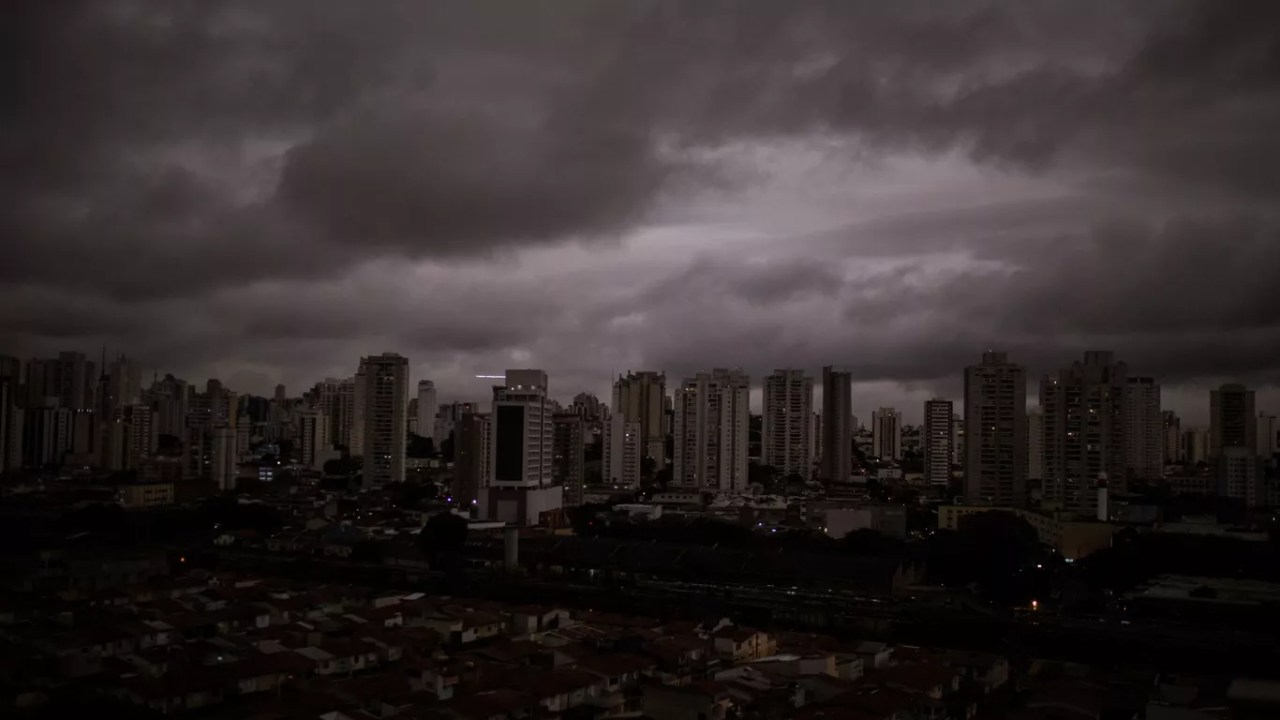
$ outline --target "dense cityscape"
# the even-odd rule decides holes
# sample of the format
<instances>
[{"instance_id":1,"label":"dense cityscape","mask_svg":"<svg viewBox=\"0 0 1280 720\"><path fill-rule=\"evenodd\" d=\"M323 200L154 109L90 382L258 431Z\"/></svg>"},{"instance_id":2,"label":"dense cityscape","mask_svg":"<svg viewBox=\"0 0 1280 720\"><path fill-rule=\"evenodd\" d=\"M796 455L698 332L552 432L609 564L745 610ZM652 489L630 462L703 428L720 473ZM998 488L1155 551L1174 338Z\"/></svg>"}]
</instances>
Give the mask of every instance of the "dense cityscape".
<instances>
[{"instance_id":1,"label":"dense cityscape","mask_svg":"<svg viewBox=\"0 0 1280 720\"><path fill-rule=\"evenodd\" d=\"M8 0L0 11L0 427L0 719L179 718L194 720L1275 720L1280 717L1280 420L1280 0L202 0Z\"/></svg>"},{"instance_id":2,"label":"dense cityscape","mask_svg":"<svg viewBox=\"0 0 1280 720\"><path fill-rule=\"evenodd\" d=\"M658 370L617 375L609 403L587 392L558 402L546 371L515 368L495 377L488 401L442 403L430 378L411 383L408 358L389 352L361 358L352 377L322 379L297 397L279 385L271 398L238 393L214 378L200 386L167 374L143 386L139 363L123 356L104 362L70 350L52 358L0 359L6 549L8 685L18 704L60 713L109 698L123 713L199 711L218 717L630 717L1113 717L1180 712L1271 712L1277 604L1278 427L1245 386L1230 383L1208 392L1209 428L1186 427L1161 405L1160 385L1105 352L1090 352L1029 387L1028 371L1003 352L988 351L963 371L963 401L926 400L922 426L904 425L898 408L851 408L849 372L780 369L763 378L760 413L750 407L751 378L739 369L713 369L672 383Z\"/></svg>"}]
</instances>

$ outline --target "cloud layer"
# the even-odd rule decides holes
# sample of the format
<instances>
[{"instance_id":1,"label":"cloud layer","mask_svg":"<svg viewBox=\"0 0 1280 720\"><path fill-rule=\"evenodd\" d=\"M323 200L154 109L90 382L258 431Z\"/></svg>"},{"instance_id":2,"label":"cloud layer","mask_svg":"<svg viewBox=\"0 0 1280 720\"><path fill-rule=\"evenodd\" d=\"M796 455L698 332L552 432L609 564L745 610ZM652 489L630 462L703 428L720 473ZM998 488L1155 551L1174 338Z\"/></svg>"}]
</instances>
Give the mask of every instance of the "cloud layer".
<instances>
[{"instance_id":1,"label":"cloud layer","mask_svg":"<svg viewBox=\"0 0 1280 720\"><path fill-rule=\"evenodd\" d=\"M472 375L527 363L548 369L558 392L603 391L611 373L643 366L678 375L714 365L741 365L758 374L774 367L846 364L861 378L868 402L909 404L930 393L955 394L960 368L991 344L1005 347L1039 374L1093 347L1109 348L1188 398L1224 377L1272 387L1280 377L1280 322L1274 269L1280 264L1280 9L1273 2L901 2L380 3L375 11L338 1L177 3L10 2L0 32L6 52L0 121L0 234L6 245L0 269L0 351L26 355L109 344L156 368L200 378L214 373L250 392L352 371L358 355L396 349L452 398L483 395Z\"/></svg>"}]
</instances>

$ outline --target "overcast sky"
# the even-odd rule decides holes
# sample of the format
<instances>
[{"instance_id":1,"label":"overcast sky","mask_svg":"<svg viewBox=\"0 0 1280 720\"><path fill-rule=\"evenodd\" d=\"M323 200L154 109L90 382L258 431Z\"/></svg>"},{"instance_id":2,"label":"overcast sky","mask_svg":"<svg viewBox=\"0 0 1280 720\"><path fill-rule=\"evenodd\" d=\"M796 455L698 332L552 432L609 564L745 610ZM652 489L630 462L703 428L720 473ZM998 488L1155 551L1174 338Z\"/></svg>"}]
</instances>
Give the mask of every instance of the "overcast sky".
<instances>
[{"instance_id":1,"label":"overcast sky","mask_svg":"<svg viewBox=\"0 0 1280 720\"><path fill-rule=\"evenodd\" d=\"M360 355L392 350L410 357L414 379L433 378L445 399L483 399L489 382L472 377L513 367L545 368L559 398L585 389L606 396L611 375L630 369L665 369L671 379L714 366L742 366L757 377L775 367L847 366L856 374L855 414L889 403L917 421L924 398L959 395L961 370L989 347L1005 348L1036 377L1093 349L1108 349L1165 385L1165 405L1203 423L1209 386L1230 378L1260 388L1259 408L1280 410L1280 2L1176 1L837 2L415 2L324 0L217 2L29 2L3 3L0 116L0 351L30 358L64 349L124 351L152 370L264 394L283 381L295 395L324 375L351 375Z\"/></svg>"}]
</instances>

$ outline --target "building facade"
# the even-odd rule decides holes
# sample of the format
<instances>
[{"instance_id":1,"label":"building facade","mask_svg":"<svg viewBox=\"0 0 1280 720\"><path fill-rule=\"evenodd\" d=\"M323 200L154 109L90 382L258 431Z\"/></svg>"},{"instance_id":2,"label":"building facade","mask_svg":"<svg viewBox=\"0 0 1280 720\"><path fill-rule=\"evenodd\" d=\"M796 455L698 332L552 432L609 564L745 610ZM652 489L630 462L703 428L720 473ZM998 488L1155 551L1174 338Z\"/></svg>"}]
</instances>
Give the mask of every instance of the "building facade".
<instances>
[{"instance_id":1,"label":"building facade","mask_svg":"<svg viewBox=\"0 0 1280 720\"><path fill-rule=\"evenodd\" d=\"M488 490L482 490L480 504L484 509L483 518L523 525L536 524L546 513L559 512L563 502L563 487L556 482L553 470L554 446L553 404L549 397L547 373L534 369L506 370L504 385L494 387L491 453L492 478Z\"/></svg>"},{"instance_id":2,"label":"building facade","mask_svg":"<svg viewBox=\"0 0 1280 720\"><path fill-rule=\"evenodd\" d=\"M1280 425L1275 414L1259 413L1256 421L1257 435L1256 451L1261 457L1268 458L1280 452L1280 439L1278 435L1280 431Z\"/></svg>"},{"instance_id":3,"label":"building facade","mask_svg":"<svg viewBox=\"0 0 1280 720\"><path fill-rule=\"evenodd\" d=\"M1210 406L1210 454L1214 457L1219 456L1226 447L1243 447L1253 454L1257 454L1257 437L1255 399L1255 392L1240 384L1224 384L1220 388L1211 391Z\"/></svg>"},{"instance_id":4,"label":"building facade","mask_svg":"<svg viewBox=\"0 0 1280 720\"><path fill-rule=\"evenodd\" d=\"M437 447L455 431L456 426L464 415L471 413L480 413L481 409L478 403L468 402L456 402L439 405L434 423L433 437Z\"/></svg>"},{"instance_id":5,"label":"building facade","mask_svg":"<svg viewBox=\"0 0 1280 720\"><path fill-rule=\"evenodd\" d=\"M1161 386L1149 377L1129 377L1124 388L1123 406L1124 460L1126 477L1149 480L1158 479L1163 476L1165 444L1164 420L1161 409Z\"/></svg>"},{"instance_id":6,"label":"building facade","mask_svg":"<svg viewBox=\"0 0 1280 720\"><path fill-rule=\"evenodd\" d=\"M613 404L609 411L615 416L622 416L626 421L639 424L642 438L643 454L654 462L655 470L665 468L667 464L666 451L666 434L665 412L667 407L666 380L664 373L649 371L640 371L617 377L613 389ZM598 417L602 416L597 402L594 411ZM588 412L591 405L588 400L587 407Z\"/></svg>"},{"instance_id":7,"label":"building facade","mask_svg":"<svg viewBox=\"0 0 1280 720\"><path fill-rule=\"evenodd\" d=\"M602 443L602 476L605 484L615 488L638 488L642 477L643 441L643 432L639 423L628 420L620 415L614 414L605 422Z\"/></svg>"},{"instance_id":8,"label":"building facade","mask_svg":"<svg viewBox=\"0 0 1280 720\"><path fill-rule=\"evenodd\" d=\"M355 423L355 377L342 379L327 378L314 386L306 399L309 405L317 410L329 420L329 436L331 444L345 448L352 454L359 454L362 450L362 446L353 445L353 430Z\"/></svg>"},{"instance_id":9,"label":"building facade","mask_svg":"<svg viewBox=\"0 0 1280 720\"><path fill-rule=\"evenodd\" d=\"M492 416L486 413L466 412L457 420L454 431L454 471L455 481L452 489L456 500L463 507L478 505L482 495L481 491L489 488L492 482Z\"/></svg>"},{"instance_id":10,"label":"building facade","mask_svg":"<svg viewBox=\"0 0 1280 720\"><path fill-rule=\"evenodd\" d=\"M1215 458L1218 472L1217 491L1218 496L1242 501L1247 507L1255 507L1266 503L1266 493L1264 487L1264 473L1261 459L1247 448L1236 446L1227 446Z\"/></svg>"},{"instance_id":11,"label":"building facade","mask_svg":"<svg viewBox=\"0 0 1280 720\"><path fill-rule=\"evenodd\" d=\"M1212 457L1210 450L1211 446L1209 429L1201 428L1190 428L1183 433L1183 447L1185 455L1185 462L1189 465L1196 465L1209 462Z\"/></svg>"},{"instance_id":12,"label":"building facade","mask_svg":"<svg viewBox=\"0 0 1280 720\"><path fill-rule=\"evenodd\" d=\"M361 402L358 411L362 425L361 437L363 444L364 482L366 487L376 488L391 483L403 482L405 477L405 459L407 435L408 360L395 352L362 358L356 394Z\"/></svg>"},{"instance_id":13,"label":"building facade","mask_svg":"<svg viewBox=\"0 0 1280 720\"><path fill-rule=\"evenodd\" d=\"M890 407L882 407L872 413L872 454L881 459L896 461L902 458L902 430L901 413Z\"/></svg>"},{"instance_id":14,"label":"building facade","mask_svg":"<svg viewBox=\"0 0 1280 720\"><path fill-rule=\"evenodd\" d=\"M821 434L820 478L829 482L848 482L852 474L852 443L853 423L852 408L852 374L827 365L823 370L822 380L823 394L821 421Z\"/></svg>"},{"instance_id":15,"label":"building facade","mask_svg":"<svg viewBox=\"0 0 1280 720\"><path fill-rule=\"evenodd\" d=\"M313 469L322 469L323 465L329 454L332 443L329 436L331 425L328 418L319 410L309 409L298 412L298 443L301 464Z\"/></svg>"},{"instance_id":16,"label":"building facade","mask_svg":"<svg viewBox=\"0 0 1280 720\"><path fill-rule=\"evenodd\" d=\"M432 380L420 380L417 385L417 394L416 421L417 435L425 437L431 437L438 443L445 438L434 438L435 422L438 407L437 392Z\"/></svg>"},{"instance_id":17,"label":"building facade","mask_svg":"<svg viewBox=\"0 0 1280 720\"><path fill-rule=\"evenodd\" d=\"M674 412L674 456L672 482L680 485L729 492L739 492L746 489L749 447L749 377L740 370L715 369L685 380L676 392Z\"/></svg>"},{"instance_id":18,"label":"building facade","mask_svg":"<svg viewBox=\"0 0 1280 720\"><path fill-rule=\"evenodd\" d=\"M1027 485L1026 481L1027 455L1026 374L1024 367L1009 361L1006 352L984 352L981 364L966 367L964 384L965 402L964 444L965 499L967 504L1006 507L1023 507L1026 503Z\"/></svg>"},{"instance_id":19,"label":"building facade","mask_svg":"<svg viewBox=\"0 0 1280 720\"><path fill-rule=\"evenodd\" d=\"M553 453L552 470L555 482L563 487L564 503L566 507L581 504L586 475L585 466L585 447L586 421L578 414L570 412L554 414L552 419L553 427Z\"/></svg>"},{"instance_id":20,"label":"building facade","mask_svg":"<svg viewBox=\"0 0 1280 720\"><path fill-rule=\"evenodd\" d=\"M540 370L507 370L506 385L494 387L493 420L494 425L493 484L497 486L520 488L538 488L554 484L553 473L554 432L551 407L547 392L548 375Z\"/></svg>"},{"instance_id":21,"label":"building facade","mask_svg":"<svg viewBox=\"0 0 1280 720\"><path fill-rule=\"evenodd\" d=\"M1128 376L1127 365L1115 361L1112 353L1103 351L1086 352L1084 360L1042 378L1040 389L1040 403L1044 413L1045 463L1044 502L1082 516L1096 516L1098 504L1098 486L1105 485L1110 490L1124 490L1126 448L1124 402Z\"/></svg>"},{"instance_id":22,"label":"building facade","mask_svg":"<svg viewBox=\"0 0 1280 720\"><path fill-rule=\"evenodd\" d=\"M766 377L763 394L764 405L762 421L763 463L776 469L781 477L796 475L808 480L813 472L812 440L813 424L813 379L800 370L781 369Z\"/></svg>"},{"instance_id":23,"label":"building facade","mask_svg":"<svg viewBox=\"0 0 1280 720\"><path fill-rule=\"evenodd\" d=\"M940 399L932 399L924 403L924 428L923 433L924 477L927 484L937 487L946 487L949 483L951 475L951 466L955 456L954 443L954 410L952 401Z\"/></svg>"},{"instance_id":24,"label":"building facade","mask_svg":"<svg viewBox=\"0 0 1280 720\"><path fill-rule=\"evenodd\" d=\"M1163 460L1166 465L1173 465L1185 462L1186 458L1180 419L1174 411L1162 411L1163 453Z\"/></svg>"},{"instance_id":25,"label":"building facade","mask_svg":"<svg viewBox=\"0 0 1280 720\"><path fill-rule=\"evenodd\" d=\"M1029 487L1041 487L1044 479L1044 418L1042 410L1038 406L1027 411L1027 467L1026 476Z\"/></svg>"}]
</instances>

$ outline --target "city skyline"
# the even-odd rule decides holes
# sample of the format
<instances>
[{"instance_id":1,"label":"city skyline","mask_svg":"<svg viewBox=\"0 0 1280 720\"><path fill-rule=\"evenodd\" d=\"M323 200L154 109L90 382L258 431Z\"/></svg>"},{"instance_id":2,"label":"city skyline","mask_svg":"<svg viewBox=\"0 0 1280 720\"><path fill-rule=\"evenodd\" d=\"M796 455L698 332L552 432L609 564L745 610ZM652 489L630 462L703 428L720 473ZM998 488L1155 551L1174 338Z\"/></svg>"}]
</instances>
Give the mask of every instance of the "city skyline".
<instances>
[{"instance_id":1,"label":"city skyline","mask_svg":"<svg viewBox=\"0 0 1280 720\"><path fill-rule=\"evenodd\" d=\"M359 371L362 361L358 356L347 372L321 378L302 379L297 385L273 384L270 392L247 391L217 378L191 378L171 371L156 369L148 375L135 358L129 360L129 367L135 376L134 383L140 391L170 376L198 387L211 380L240 394L266 398L278 395L282 389L295 388L290 397L300 397L304 391L318 385L341 381L353 382ZM1209 429L1211 424L1211 398L1222 386L1241 384L1229 379L1211 387L1176 388L1172 396L1157 376L1155 380L1156 395L1163 409L1174 412L1185 428ZM406 397L406 402L419 397L425 382L440 406L459 403L484 406L492 389L493 378L503 378L500 374L485 373L468 377L460 390L456 387L437 388L435 381L411 375L407 383L417 391ZM891 396L898 398L898 405L883 406L897 409L904 424L915 426L924 425L925 405L932 400L945 400L954 404L957 418L963 418L965 405L963 388L964 366L957 369L954 380L961 386L954 396L928 394L923 385ZM616 382L629 374L662 376L663 371L650 369L629 369L613 376L611 384L601 393L594 388L576 388L560 386L549 397L567 409L579 395L589 395L613 409L610 399L616 400ZM743 371L750 382L748 397L750 414L763 416L766 411L766 384L774 369L757 374L729 362L720 365ZM38 370L63 358L79 356L82 363L97 373L97 363L84 353L64 348L48 357L20 357L0 354L0 359L16 359L18 372L31 372L28 366L33 362ZM867 429L873 427L869 419L876 408L862 401L880 395L860 394L855 381L851 386L852 408L855 417L862 410L862 421ZM1040 408L1037 396L1040 380L1035 368L1028 368L1014 356L1011 361L1024 367L1027 373L1027 410ZM812 380L815 412L822 410L822 368L793 368ZM1277 388L1271 386L1249 387L1251 394L1268 400ZM1273 407L1259 400L1258 411L1266 411ZM384 352L401 355L393 350L369 352L375 356ZM667 387L666 398L672 398L673 389ZM691 375L707 371L709 367L695 370ZM406 359L412 374L413 358ZM1064 358L1058 363L1070 362L1073 358ZM1280 405L1280 395L1276 395L1276 405ZM1086 352L1112 352L1094 349ZM117 360L107 364L114 367Z\"/></svg>"},{"instance_id":2,"label":"city skyline","mask_svg":"<svg viewBox=\"0 0 1280 720\"><path fill-rule=\"evenodd\" d=\"M1035 376L1091 349L1108 349L1163 385L1164 405L1203 425L1202 394L1228 381L1257 388L1259 407L1279 406L1280 325L1266 268L1278 266L1275 166L1276 83L1265 53L1250 53L1278 22L1275 4L1158 0L1077 7L1073 4L741 3L712 10L695 3L487 12L472 3L406 4L385 13L354 13L345 2L308 2L303 24L293 3L139 4L132 14L98 4L13 3L5 37L31 58L7 87L3 235L10 240L0 277L0 346L19 357L48 357L67 347L117 349L190 380L211 377L253 394L351 374L350 358L391 349L412 359L411 377L437 381L444 400L484 398L471 376L507 367L544 367L563 386L606 396L615 371L652 367L678 379L711 367L737 364L757 379L776 367L848 367L857 408L899 407L913 423L928 397L960 398L959 369L985 348L1006 350Z\"/></svg>"}]
</instances>

